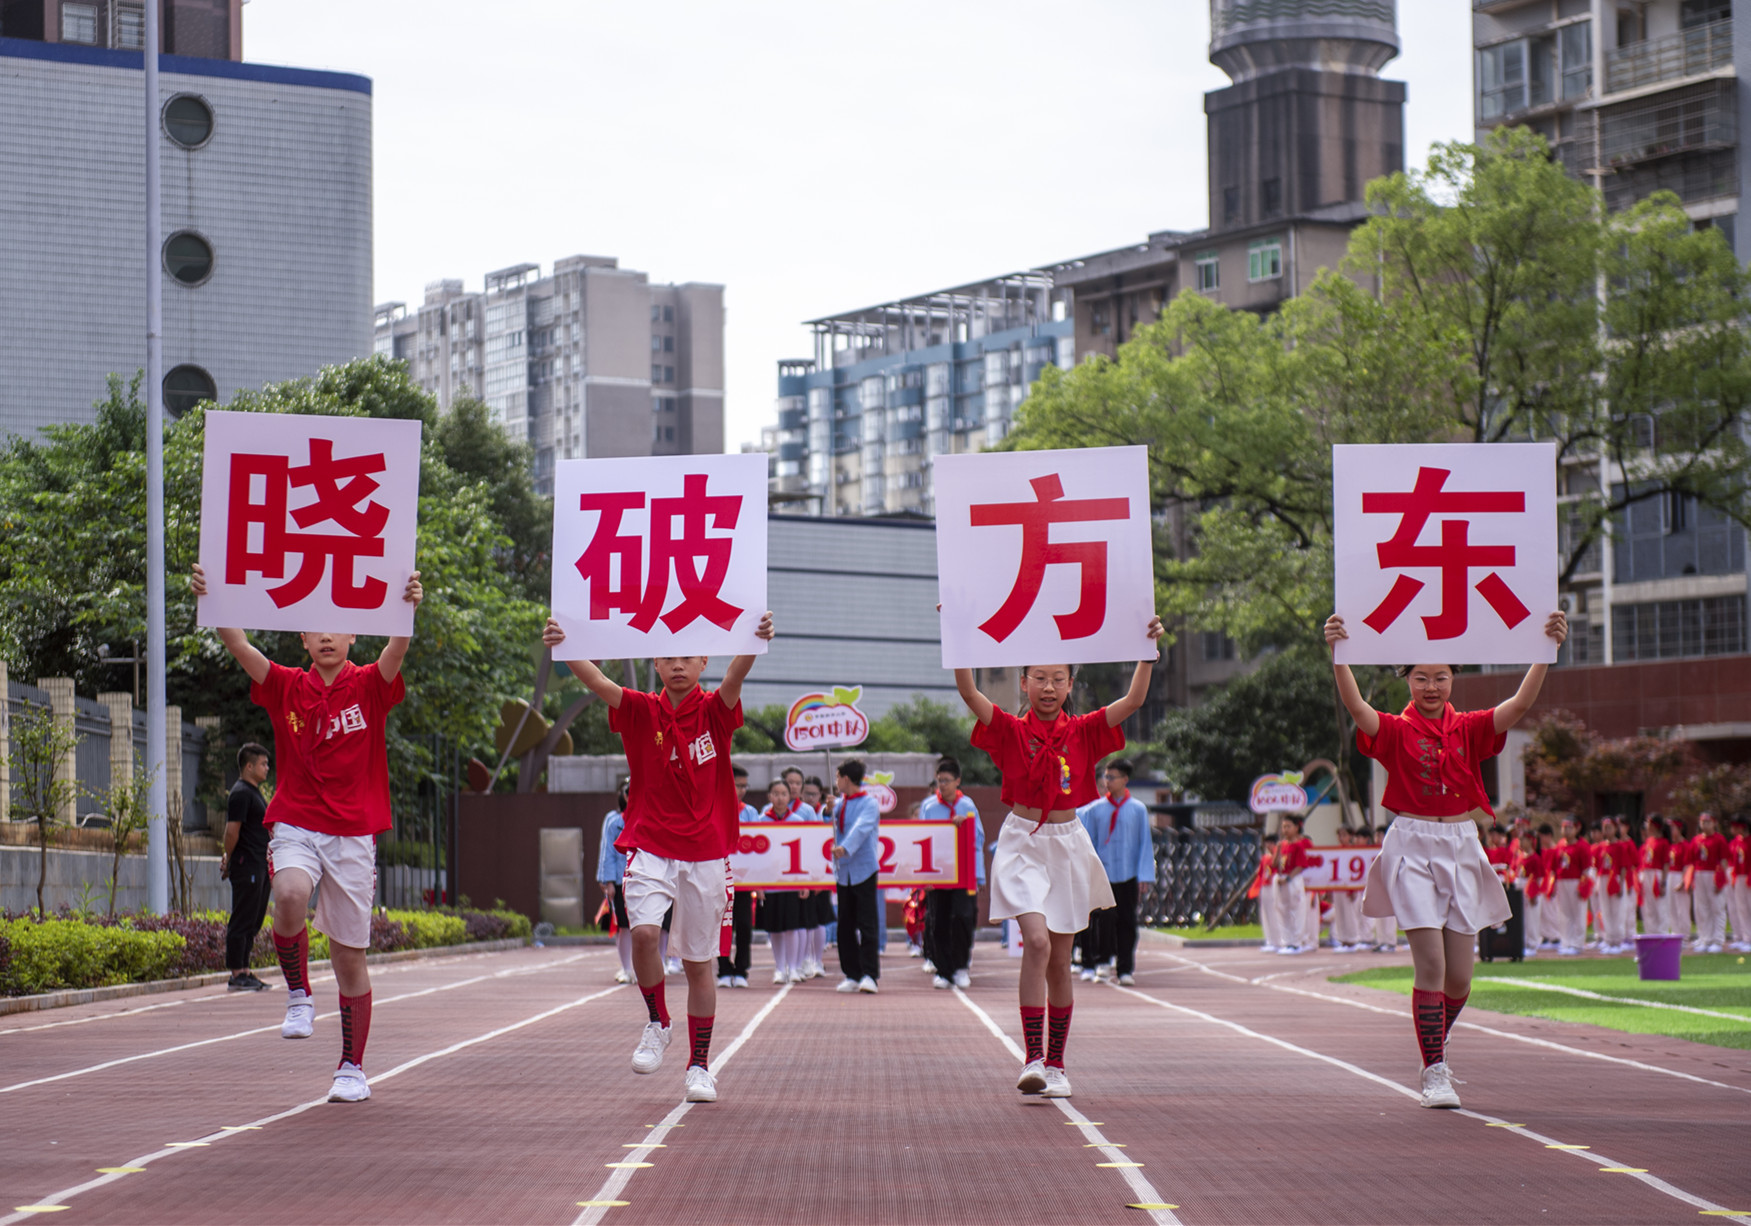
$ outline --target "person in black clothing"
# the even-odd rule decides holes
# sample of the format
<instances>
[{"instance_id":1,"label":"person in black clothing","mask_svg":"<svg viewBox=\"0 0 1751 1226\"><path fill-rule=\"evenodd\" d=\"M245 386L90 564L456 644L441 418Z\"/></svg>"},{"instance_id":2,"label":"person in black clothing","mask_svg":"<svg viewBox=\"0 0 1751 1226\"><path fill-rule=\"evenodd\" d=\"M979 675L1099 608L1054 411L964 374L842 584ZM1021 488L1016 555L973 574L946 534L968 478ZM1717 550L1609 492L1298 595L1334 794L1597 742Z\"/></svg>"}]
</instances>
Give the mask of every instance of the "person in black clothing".
<instances>
[{"instance_id":1,"label":"person in black clothing","mask_svg":"<svg viewBox=\"0 0 1751 1226\"><path fill-rule=\"evenodd\" d=\"M268 778L270 755L266 747L254 742L243 744L238 753L239 776L228 797L221 874L232 886L232 907L227 926L226 964L231 973L228 991L261 991L268 986L249 970L251 954L270 902L268 851L269 837L263 822L268 805L259 788Z\"/></svg>"}]
</instances>

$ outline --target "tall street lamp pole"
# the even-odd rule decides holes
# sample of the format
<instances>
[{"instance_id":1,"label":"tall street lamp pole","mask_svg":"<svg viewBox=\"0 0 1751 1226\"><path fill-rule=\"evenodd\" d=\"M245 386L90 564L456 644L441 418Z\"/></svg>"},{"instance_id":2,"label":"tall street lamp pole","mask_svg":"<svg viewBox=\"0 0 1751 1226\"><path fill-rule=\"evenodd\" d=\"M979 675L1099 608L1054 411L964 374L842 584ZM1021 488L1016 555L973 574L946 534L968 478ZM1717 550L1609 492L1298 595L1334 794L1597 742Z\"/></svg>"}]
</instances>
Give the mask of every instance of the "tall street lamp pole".
<instances>
[{"instance_id":1,"label":"tall street lamp pole","mask_svg":"<svg viewBox=\"0 0 1751 1226\"><path fill-rule=\"evenodd\" d=\"M148 812L148 910L164 914L169 904L167 816L172 812L167 801L165 589L164 558L164 484L162 380L162 296L159 137L159 104L160 0L146 0L143 53L144 75L147 337L146 383L148 408L146 428L147 468L147 765L150 781Z\"/></svg>"}]
</instances>

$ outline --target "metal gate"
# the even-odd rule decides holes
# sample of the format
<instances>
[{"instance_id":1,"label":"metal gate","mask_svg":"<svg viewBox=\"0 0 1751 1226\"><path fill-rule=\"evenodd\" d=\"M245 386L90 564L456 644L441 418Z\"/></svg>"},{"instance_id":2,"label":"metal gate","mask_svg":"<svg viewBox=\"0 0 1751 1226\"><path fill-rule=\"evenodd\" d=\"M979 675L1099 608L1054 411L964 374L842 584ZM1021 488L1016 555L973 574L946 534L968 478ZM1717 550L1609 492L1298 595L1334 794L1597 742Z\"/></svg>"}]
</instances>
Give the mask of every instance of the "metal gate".
<instances>
[{"instance_id":1,"label":"metal gate","mask_svg":"<svg viewBox=\"0 0 1751 1226\"><path fill-rule=\"evenodd\" d=\"M1156 867L1154 884L1142 891L1140 899L1140 923L1151 926L1186 927L1205 923L1239 888L1250 883L1257 872L1261 850L1260 834L1256 829L1233 830L1157 829L1153 831ZM1222 924L1241 924L1257 922L1257 901L1242 895L1223 916Z\"/></svg>"},{"instance_id":2,"label":"metal gate","mask_svg":"<svg viewBox=\"0 0 1751 1226\"><path fill-rule=\"evenodd\" d=\"M435 735L401 740L392 756L390 779L392 828L379 836L377 844L377 905L405 909L454 904L449 886L454 853L455 810L462 765L457 743Z\"/></svg>"}]
</instances>

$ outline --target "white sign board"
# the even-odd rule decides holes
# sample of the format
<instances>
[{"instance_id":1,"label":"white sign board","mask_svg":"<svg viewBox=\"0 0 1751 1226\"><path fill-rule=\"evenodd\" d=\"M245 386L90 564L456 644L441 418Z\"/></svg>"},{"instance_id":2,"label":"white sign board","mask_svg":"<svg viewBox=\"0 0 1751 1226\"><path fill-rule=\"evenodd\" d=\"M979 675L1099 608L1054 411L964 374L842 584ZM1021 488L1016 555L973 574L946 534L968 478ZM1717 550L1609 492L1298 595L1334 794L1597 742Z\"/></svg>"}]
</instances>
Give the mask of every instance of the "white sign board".
<instances>
[{"instance_id":1,"label":"white sign board","mask_svg":"<svg viewBox=\"0 0 1751 1226\"><path fill-rule=\"evenodd\" d=\"M1381 849L1377 847L1314 846L1311 851L1322 857L1322 863L1302 871L1302 879L1307 890L1360 891L1364 889L1368 873Z\"/></svg>"},{"instance_id":2,"label":"white sign board","mask_svg":"<svg viewBox=\"0 0 1751 1226\"><path fill-rule=\"evenodd\" d=\"M833 828L830 822L762 822L741 824L738 842L729 859L737 889L834 889ZM970 860L972 841L953 821L900 821L879 822L878 886L899 888L971 886L977 870Z\"/></svg>"},{"instance_id":3,"label":"white sign board","mask_svg":"<svg viewBox=\"0 0 1751 1226\"><path fill-rule=\"evenodd\" d=\"M1544 634L1545 621L1557 607L1558 553L1554 443L1344 445L1333 448L1335 598L1350 638L1337 644L1336 662L1353 664L1521 664L1554 662L1558 646Z\"/></svg>"},{"instance_id":4,"label":"white sign board","mask_svg":"<svg viewBox=\"0 0 1751 1226\"><path fill-rule=\"evenodd\" d=\"M767 456L752 454L561 460L555 466L552 614L567 635L554 654L558 660L764 653L767 645L754 634L767 607Z\"/></svg>"},{"instance_id":5,"label":"white sign board","mask_svg":"<svg viewBox=\"0 0 1751 1226\"><path fill-rule=\"evenodd\" d=\"M402 597L415 564L421 429L420 421L208 410L206 414L199 554L209 593L197 603L200 626L378 635L410 635L415 611Z\"/></svg>"},{"instance_id":6,"label":"white sign board","mask_svg":"<svg viewBox=\"0 0 1751 1226\"><path fill-rule=\"evenodd\" d=\"M940 455L933 460L943 667L950 668L1154 659L1157 653L1145 634L1155 608L1152 541L1146 447Z\"/></svg>"}]
</instances>

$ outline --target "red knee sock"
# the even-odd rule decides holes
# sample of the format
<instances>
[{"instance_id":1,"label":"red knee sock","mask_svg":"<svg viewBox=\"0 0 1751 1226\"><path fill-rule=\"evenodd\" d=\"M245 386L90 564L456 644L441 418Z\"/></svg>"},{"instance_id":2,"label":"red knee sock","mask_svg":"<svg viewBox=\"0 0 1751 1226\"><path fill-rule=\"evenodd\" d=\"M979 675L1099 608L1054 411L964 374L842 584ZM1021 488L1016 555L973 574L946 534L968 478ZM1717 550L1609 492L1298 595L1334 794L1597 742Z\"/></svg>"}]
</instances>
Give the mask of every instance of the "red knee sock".
<instances>
[{"instance_id":1,"label":"red knee sock","mask_svg":"<svg viewBox=\"0 0 1751 1226\"><path fill-rule=\"evenodd\" d=\"M1412 990L1413 1019L1422 1056L1424 1068L1444 1060L1445 1035L1448 1015L1444 994L1438 991Z\"/></svg>"},{"instance_id":2,"label":"red knee sock","mask_svg":"<svg viewBox=\"0 0 1751 1226\"><path fill-rule=\"evenodd\" d=\"M350 1063L362 1068L362 1059L370 1028L372 1004L372 994L368 991L363 995L352 997L343 995L339 997L340 1005L343 1047L341 1063Z\"/></svg>"},{"instance_id":3,"label":"red knee sock","mask_svg":"<svg viewBox=\"0 0 1751 1226\"><path fill-rule=\"evenodd\" d=\"M1043 1037L1045 1011L1043 1007L1020 1006L1027 1063L1042 1060L1044 1052Z\"/></svg>"},{"instance_id":4,"label":"red knee sock","mask_svg":"<svg viewBox=\"0 0 1751 1226\"><path fill-rule=\"evenodd\" d=\"M650 1021L659 1023L666 1028L670 1026L671 1022L665 999L664 982L660 980L652 987L647 989L640 984L640 991L647 1006Z\"/></svg>"},{"instance_id":5,"label":"red knee sock","mask_svg":"<svg viewBox=\"0 0 1751 1226\"><path fill-rule=\"evenodd\" d=\"M700 1017L688 1014L690 1050L689 1067L695 1066L708 1067L708 1059L714 1020L714 1016Z\"/></svg>"},{"instance_id":6,"label":"red knee sock","mask_svg":"<svg viewBox=\"0 0 1751 1226\"><path fill-rule=\"evenodd\" d=\"M1048 1067L1064 1068L1064 1051L1070 1026L1073 1004L1061 1007L1047 1005L1047 1037L1045 1063Z\"/></svg>"},{"instance_id":7,"label":"red knee sock","mask_svg":"<svg viewBox=\"0 0 1751 1226\"><path fill-rule=\"evenodd\" d=\"M1444 1043L1450 1035L1455 1019L1464 1006L1469 997L1469 993L1456 998L1443 993L1443 1001L1445 1017L1443 1035Z\"/></svg>"},{"instance_id":8,"label":"red knee sock","mask_svg":"<svg viewBox=\"0 0 1751 1226\"><path fill-rule=\"evenodd\" d=\"M307 970L308 956L308 929L301 929L295 937L285 937L274 930L273 941L278 959L288 990L310 993Z\"/></svg>"}]
</instances>

